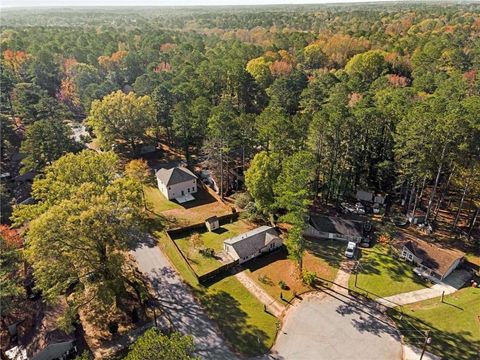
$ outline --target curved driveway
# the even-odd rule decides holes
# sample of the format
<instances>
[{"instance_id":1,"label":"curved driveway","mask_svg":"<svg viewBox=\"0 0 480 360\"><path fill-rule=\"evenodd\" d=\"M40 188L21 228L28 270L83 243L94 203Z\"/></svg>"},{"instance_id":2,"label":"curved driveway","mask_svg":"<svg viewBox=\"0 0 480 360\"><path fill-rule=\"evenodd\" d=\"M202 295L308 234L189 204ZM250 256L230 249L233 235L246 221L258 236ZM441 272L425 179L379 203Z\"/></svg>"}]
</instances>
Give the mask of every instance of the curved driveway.
<instances>
[{"instance_id":1,"label":"curved driveway","mask_svg":"<svg viewBox=\"0 0 480 360\"><path fill-rule=\"evenodd\" d=\"M353 360L398 360L402 358L402 352L401 343L395 327L378 311L347 296L326 289L327 292L308 297L290 309L286 316L285 322L269 357L270 359L291 360Z\"/></svg>"}]
</instances>

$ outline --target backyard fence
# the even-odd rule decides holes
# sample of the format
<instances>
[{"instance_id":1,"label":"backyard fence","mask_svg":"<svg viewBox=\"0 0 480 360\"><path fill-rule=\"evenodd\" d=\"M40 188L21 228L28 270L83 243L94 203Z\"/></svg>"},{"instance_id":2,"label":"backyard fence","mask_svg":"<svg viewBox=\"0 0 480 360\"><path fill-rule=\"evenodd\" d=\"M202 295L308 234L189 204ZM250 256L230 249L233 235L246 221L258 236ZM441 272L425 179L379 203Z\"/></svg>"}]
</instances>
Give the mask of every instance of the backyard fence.
<instances>
[{"instance_id":1,"label":"backyard fence","mask_svg":"<svg viewBox=\"0 0 480 360\"><path fill-rule=\"evenodd\" d=\"M238 261L233 261L229 263L221 265L215 269L205 274L198 275L193 268L185 255L177 244L175 240L180 238L193 231L198 230L205 230L206 228L205 223L204 222L169 230L166 231L167 237L173 244L185 262L189 270L201 285L214 281L237 265ZM220 226L237 220L239 216L239 213L232 213L218 217Z\"/></svg>"}]
</instances>

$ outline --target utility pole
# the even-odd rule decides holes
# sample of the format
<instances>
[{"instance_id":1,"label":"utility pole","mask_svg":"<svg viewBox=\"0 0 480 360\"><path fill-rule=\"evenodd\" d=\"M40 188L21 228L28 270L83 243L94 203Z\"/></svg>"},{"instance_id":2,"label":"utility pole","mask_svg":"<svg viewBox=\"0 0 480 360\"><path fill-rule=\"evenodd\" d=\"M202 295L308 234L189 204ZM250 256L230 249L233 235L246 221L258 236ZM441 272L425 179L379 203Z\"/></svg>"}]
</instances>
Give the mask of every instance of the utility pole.
<instances>
[{"instance_id":1,"label":"utility pole","mask_svg":"<svg viewBox=\"0 0 480 360\"><path fill-rule=\"evenodd\" d=\"M422 352L420 358L420 360L422 360L426 349L427 344L430 344L431 340L431 337L429 335L430 331L426 331L425 336L425 340L423 345Z\"/></svg>"}]
</instances>

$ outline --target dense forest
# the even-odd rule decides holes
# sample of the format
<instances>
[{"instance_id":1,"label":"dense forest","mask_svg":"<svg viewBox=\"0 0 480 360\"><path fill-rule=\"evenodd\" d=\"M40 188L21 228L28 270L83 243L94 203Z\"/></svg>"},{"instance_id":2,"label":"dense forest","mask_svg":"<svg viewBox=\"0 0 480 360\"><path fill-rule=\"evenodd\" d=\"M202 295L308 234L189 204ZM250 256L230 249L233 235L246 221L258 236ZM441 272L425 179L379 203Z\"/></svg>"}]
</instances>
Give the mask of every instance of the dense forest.
<instances>
[{"instance_id":1,"label":"dense forest","mask_svg":"<svg viewBox=\"0 0 480 360\"><path fill-rule=\"evenodd\" d=\"M195 8L35 10L7 9L1 13L1 170L13 177L34 173L33 204L18 205L31 196L1 178L2 223L17 226L32 220L28 235L31 242L27 257L39 275L39 287L52 299L71 285L71 277L76 277L65 264L53 270L46 261L52 254L45 250L53 229L68 238L62 223L70 221L69 214L90 209L96 221L94 226L123 244L141 223L136 214L143 204L134 178L119 178L119 168L128 160L139 157L145 145L165 144L180 151L189 167L207 166L217 180L222 198L237 190L247 190L246 207L253 217L267 221L283 220L299 227L311 203L334 204L352 197L361 188L392 195L406 210L424 209L428 221L434 224L442 207L457 204L448 226L468 250L478 246L478 216L480 205L480 5L476 4L408 4L379 5L289 6L246 8ZM1 260L15 271L17 243L1 240L9 259ZM82 168L98 174L91 187L82 186ZM73 140L72 126L83 122L89 134ZM99 156L80 152L87 142L106 152ZM107 209L123 223L118 228L100 215ZM236 183L231 170L245 173L245 185ZM111 273L108 277L129 283L128 274ZM7 298L16 295L16 284L11 284ZM22 152L21 167L12 159ZM106 248L117 248L105 238ZM88 233L88 223L82 223Z\"/></svg>"}]
</instances>

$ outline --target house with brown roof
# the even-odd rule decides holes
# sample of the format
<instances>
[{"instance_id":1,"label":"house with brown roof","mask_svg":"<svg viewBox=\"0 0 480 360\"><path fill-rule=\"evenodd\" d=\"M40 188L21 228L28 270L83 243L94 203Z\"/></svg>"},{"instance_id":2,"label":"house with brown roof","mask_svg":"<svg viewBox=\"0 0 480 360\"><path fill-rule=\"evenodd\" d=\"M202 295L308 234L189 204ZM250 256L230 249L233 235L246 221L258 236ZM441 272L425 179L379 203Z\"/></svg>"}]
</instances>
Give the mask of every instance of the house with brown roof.
<instances>
[{"instance_id":1,"label":"house with brown roof","mask_svg":"<svg viewBox=\"0 0 480 360\"><path fill-rule=\"evenodd\" d=\"M399 236L395 245L399 251L401 257L418 265L425 273L438 280L443 280L456 269L463 260L465 255L466 254L458 250L444 248L440 246L415 237L414 236L406 235L402 233Z\"/></svg>"}]
</instances>

